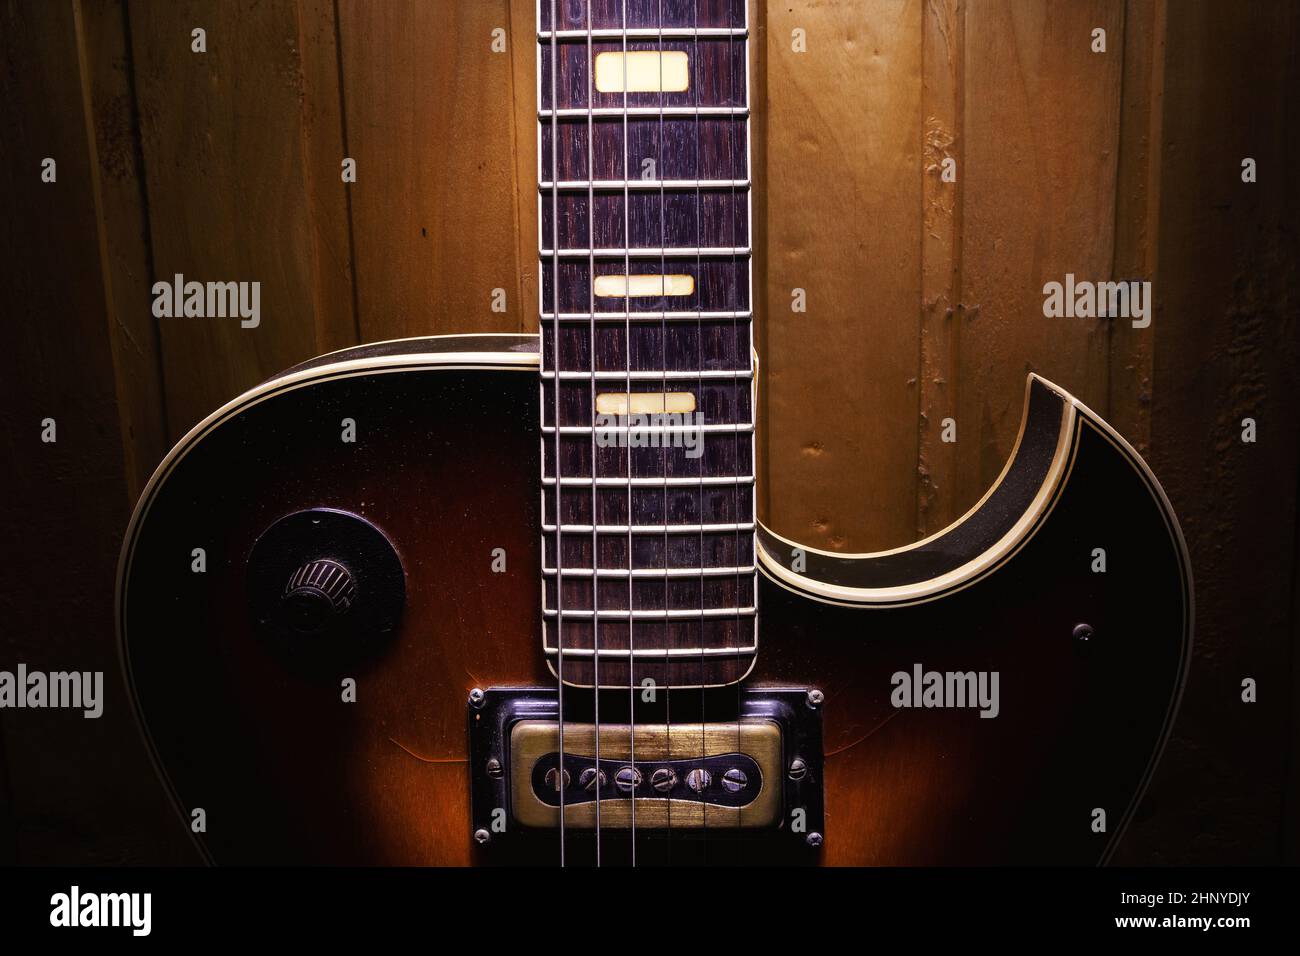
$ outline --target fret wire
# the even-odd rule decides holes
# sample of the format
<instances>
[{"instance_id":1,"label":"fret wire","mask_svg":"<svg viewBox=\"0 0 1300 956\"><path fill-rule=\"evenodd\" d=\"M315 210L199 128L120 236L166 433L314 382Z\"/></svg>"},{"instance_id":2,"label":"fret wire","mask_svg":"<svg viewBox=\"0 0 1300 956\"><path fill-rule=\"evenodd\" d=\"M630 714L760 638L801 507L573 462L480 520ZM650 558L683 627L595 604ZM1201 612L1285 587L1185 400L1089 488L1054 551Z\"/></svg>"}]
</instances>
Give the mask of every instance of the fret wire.
<instances>
[{"instance_id":1,"label":"fret wire","mask_svg":"<svg viewBox=\"0 0 1300 956\"><path fill-rule=\"evenodd\" d=\"M629 653L629 649L613 648L602 648L599 652L599 657L642 657L658 659L680 657L719 656L742 654L756 654L758 649L755 645L741 648L725 647L687 648L637 648L634 653ZM562 652L567 656L588 657L597 656L593 648L579 648L565 647ZM553 655L557 651L544 643L544 652L548 655Z\"/></svg>"},{"instance_id":2,"label":"fret wire","mask_svg":"<svg viewBox=\"0 0 1300 956\"><path fill-rule=\"evenodd\" d=\"M633 371L629 374L634 381L650 381L655 380L676 381L701 378L698 372L673 370L658 371ZM596 371L592 373L561 370L558 374L560 378L566 380L588 379L594 375L597 380L606 381L626 378L627 372ZM704 374L703 379L749 379L752 375L752 369L740 370L709 370ZM557 376L554 370L544 370L540 373L543 379L552 380Z\"/></svg>"},{"instance_id":3,"label":"fret wire","mask_svg":"<svg viewBox=\"0 0 1300 956\"><path fill-rule=\"evenodd\" d=\"M731 566L693 568L630 568L630 576L634 578L681 577L695 576L701 569L706 576L721 576L739 574L749 574L757 571L757 565ZM625 578L629 576L629 568L600 568L594 570L595 577ZM564 568L565 577L581 577L588 578L593 577L593 569ZM558 573L557 569L543 567L542 574L552 577Z\"/></svg>"},{"instance_id":4,"label":"fret wire","mask_svg":"<svg viewBox=\"0 0 1300 956\"><path fill-rule=\"evenodd\" d=\"M712 116L735 117L748 117L750 111L748 106L710 106L688 107L671 106L647 107L629 107L625 110L619 107L568 108L552 109L539 108L537 112L540 118L566 118L639 117L664 118Z\"/></svg>"},{"instance_id":5,"label":"fret wire","mask_svg":"<svg viewBox=\"0 0 1300 956\"><path fill-rule=\"evenodd\" d=\"M726 522L705 524L629 525L613 524L557 524L543 523L543 530L549 533L558 530L563 533L582 534L600 533L609 534L657 534L698 533L726 533L736 531L752 531L756 528L754 522Z\"/></svg>"},{"instance_id":6,"label":"fret wire","mask_svg":"<svg viewBox=\"0 0 1300 956\"><path fill-rule=\"evenodd\" d=\"M597 620L601 618L632 620L681 620L713 618L733 615L750 616L755 612L753 607L740 608L730 607L678 609L634 609L630 611L625 609L595 609L589 610L567 609L561 613L553 609L543 607L543 613L549 617L570 617L576 619Z\"/></svg>"},{"instance_id":7,"label":"fret wire","mask_svg":"<svg viewBox=\"0 0 1300 956\"><path fill-rule=\"evenodd\" d=\"M630 40L659 38L672 40L698 38L702 39L721 38L748 37L748 27L733 28L725 27L668 27L661 30L652 27L640 28L635 27L626 29L612 28L601 28L591 31L594 39L617 39L625 37ZM545 44L553 38L564 39L584 39L587 35L586 31L576 30L560 30L558 31L538 31L537 36L538 40Z\"/></svg>"},{"instance_id":8,"label":"fret wire","mask_svg":"<svg viewBox=\"0 0 1300 956\"><path fill-rule=\"evenodd\" d=\"M588 486L594 480L597 486L622 487L629 485L633 487L658 487L665 486L665 479L659 478L635 477L631 478L600 476L595 478L567 477L562 478L562 484ZM754 475L739 475L734 477L729 476L707 476L701 479L693 477L687 478L670 477L666 479L667 487L694 487L702 481L705 486L747 485L754 482ZM542 481L545 486L553 486L556 478L544 475Z\"/></svg>"},{"instance_id":9,"label":"fret wire","mask_svg":"<svg viewBox=\"0 0 1300 956\"><path fill-rule=\"evenodd\" d=\"M751 432L755 426L751 423L716 423L699 425L634 425L584 426L580 425L560 426L561 434L615 433L619 434L635 432L646 434L675 434L697 430L705 434L732 433L739 434ZM555 430L555 426L542 426L543 433L550 433Z\"/></svg>"},{"instance_id":10,"label":"fret wire","mask_svg":"<svg viewBox=\"0 0 1300 956\"><path fill-rule=\"evenodd\" d=\"M622 321L629 318L633 321L658 321L662 318L672 321L695 321L699 319L731 319L733 314L729 312L714 311L686 312L636 312L630 313L614 311L596 313L596 320L615 320ZM591 316L583 313L559 313L559 321L588 321ZM738 317L748 319L753 315L748 310L734 314ZM543 313L543 318L554 319L555 313Z\"/></svg>"},{"instance_id":11,"label":"fret wire","mask_svg":"<svg viewBox=\"0 0 1300 956\"><path fill-rule=\"evenodd\" d=\"M720 257L733 258L740 255L751 255L750 247L679 247L657 248L650 247L616 248L583 248L561 247L559 255L563 258L569 257L638 258L649 258L666 256L679 258L700 257ZM549 259L554 253L552 249L540 249L538 254Z\"/></svg>"},{"instance_id":12,"label":"fret wire","mask_svg":"<svg viewBox=\"0 0 1300 956\"><path fill-rule=\"evenodd\" d=\"M602 191L628 190L674 189L680 190L709 189L719 190L742 188L749 189L750 179L681 179L659 180L629 179L625 180L562 180L558 182L547 180L539 181L539 190L547 191L557 188L562 191L586 190L590 187Z\"/></svg>"},{"instance_id":13,"label":"fret wire","mask_svg":"<svg viewBox=\"0 0 1300 956\"><path fill-rule=\"evenodd\" d=\"M692 566L688 567L674 567L666 569L659 567L637 567L632 569L632 578L689 577L698 575L702 568ZM753 576L757 570L757 565L751 564L747 566L736 566L732 565L718 566L705 565L702 569L707 575L723 576L739 573ZM587 579L592 577L593 568L585 567L564 567L563 572L564 578L575 577ZM598 577L607 577L619 579L628 577L628 569L620 567L604 568L598 568ZM543 575L549 581L555 579L559 572L557 568L543 567Z\"/></svg>"},{"instance_id":14,"label":"fret wire","mask_svg":"<svg viewBox=\"0 0 1300 956\"><path fill-rule=\"evenodd\" d=\"M727 487L735 485L752 485L755 478L751 475L741 475L733 477L729 474L725 476L708 476L670 477L637 475L630 478L624 475L600 475L595 478L598 487L625 487L630 480L632 488L688 488L700 486L702 480L705 487ZM591 487L592 478L565 476L562 483L567 487ZM544 471L541 484L548 487L554 486L555 478ZM550 463L546 463L548 472Z\"/></svg>"}]
</instances>

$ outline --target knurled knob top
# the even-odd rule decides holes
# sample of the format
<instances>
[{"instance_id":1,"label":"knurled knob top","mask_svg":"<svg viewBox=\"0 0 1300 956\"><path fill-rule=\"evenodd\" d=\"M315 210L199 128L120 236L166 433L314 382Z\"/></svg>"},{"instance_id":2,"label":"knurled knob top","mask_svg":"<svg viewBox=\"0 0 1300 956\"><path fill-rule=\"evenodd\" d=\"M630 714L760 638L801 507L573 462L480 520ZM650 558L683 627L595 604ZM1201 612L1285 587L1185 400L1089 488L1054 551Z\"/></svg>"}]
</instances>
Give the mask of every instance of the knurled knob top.
<instances>
[{"instance_id":1,"label":"knurled knob top","mask_svg":"<svg viewBox=\"0 0 1300 956\"><path fill-rule=\"evenodd\" d=\"M286 621L291 628L301 633L314 633L323 629L350 609L356 597L356 586L351 572L339 562L328 559L319 559L300 566L290 577L283 592L282 601Z\"/></svg>"}]
</instances>

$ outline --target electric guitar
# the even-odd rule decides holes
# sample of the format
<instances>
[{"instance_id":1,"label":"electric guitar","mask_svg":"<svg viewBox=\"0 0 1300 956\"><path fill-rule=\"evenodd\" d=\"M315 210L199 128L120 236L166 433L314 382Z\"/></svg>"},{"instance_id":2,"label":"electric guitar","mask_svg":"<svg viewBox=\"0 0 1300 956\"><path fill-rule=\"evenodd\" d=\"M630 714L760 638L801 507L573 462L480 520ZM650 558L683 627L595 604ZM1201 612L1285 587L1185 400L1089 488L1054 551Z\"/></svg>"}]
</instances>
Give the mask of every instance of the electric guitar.
<instances>
[{"instance_id":1,"label":"electric guitar","mask_svg":"<svg viewBox=\"0 0 1300 956\"><path fill-rule=\"evenodd\" d=\"M539 334L437 336L358 346L300 364L236 398L195 426L165 458L140 498L122 548L117 625L125 675L144 736L184 826L206 860L221 863L476 864L936 864L1105 862L1132 816L1170 731L1189 656L1193 609L1187 551L1166 495L1132 446L1061 387L1030 375L1019 440L995 486L957 523L911 546L866 555L829 552L786 539L756 521L746 8L743 0L540 0L537 43L541 307Z\"/></svg>"}]
</instances>

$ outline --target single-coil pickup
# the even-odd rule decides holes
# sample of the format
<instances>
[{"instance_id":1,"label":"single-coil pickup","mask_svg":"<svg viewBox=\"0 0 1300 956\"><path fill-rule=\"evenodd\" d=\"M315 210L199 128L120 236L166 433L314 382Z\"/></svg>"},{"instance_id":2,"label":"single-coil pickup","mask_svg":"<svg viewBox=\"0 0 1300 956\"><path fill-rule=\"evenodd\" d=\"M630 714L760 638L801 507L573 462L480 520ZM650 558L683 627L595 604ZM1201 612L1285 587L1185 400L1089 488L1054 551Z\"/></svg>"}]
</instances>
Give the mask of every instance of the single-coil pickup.
<instances>
[{"instance_id":1,"label":"single-coil pickup","mask_svg":"<svg viewBox=\"0 0 1300 956\"><path fill-rule=\"evenodd\" d=\"M753 803L763 787L763 775L759 764L751 756L735 752L694 759L636 761L602 760L598 762L590 755L564 753L562 762L558 751L544 754L534 765L531 773L532 791L547 806L560 807L562 793L565 806L588 802L640 798L670 799L703 802L722 807L742 807Z\"/></svg>"}]
</instances>

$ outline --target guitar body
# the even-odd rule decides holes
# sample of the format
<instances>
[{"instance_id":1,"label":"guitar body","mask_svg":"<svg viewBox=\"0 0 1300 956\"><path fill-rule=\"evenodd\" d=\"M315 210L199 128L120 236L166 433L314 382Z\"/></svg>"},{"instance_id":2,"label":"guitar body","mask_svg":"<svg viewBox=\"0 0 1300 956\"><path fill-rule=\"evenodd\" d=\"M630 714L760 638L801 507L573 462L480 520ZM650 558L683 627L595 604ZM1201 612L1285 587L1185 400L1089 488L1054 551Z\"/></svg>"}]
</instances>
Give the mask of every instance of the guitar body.
<instances>
[{"instance_id":1,"label":"guitar body","mask_svg":"<svg viewBox=\"0 0 1300 956\"><path fill-rule=\"evenodd\" d=\"M557 862L562 838L544 827L514 842L477 815L475 729L484 712L467 703L474 688L558 688L542 642L537 337L480 335L408 340L352 349L300 366L241 396L198 425L163 462L140 500L123 547L117 620L124 669L144 735L180 816L206 859L220 863L467 864ZM715 688L659 689L655 721L737 722L740 696L768 688L815 690L820 752L808 753L806 781L818 794L818 839L799 838L798 807L786 807L763 829L610 828L602 833L603 862L689 862L866 864L1095 863L1106 859L1132 815L1168 734L1189 657L1191 585L1182 538L1162 491L1136 454L1101 421L1056 387L1032 378L1021 437L1006 471L980 505L953 527L917 545L877 555L842 556L801 547L759 527L758 650L746 677ZM320 561L337 561L351 570L344 627L294 631L268 625L274 606ZM996 695L983 706L925 706L922 678L906 698L896 674L996 672ZM592 862L592 833L569 826L568 863ZM599 694L614 720L631 693L611 688ZM596 694L574 686L565 708L586 706ZM508 805L504 834L520 828Z\"/></svg>"}]
</instances>

